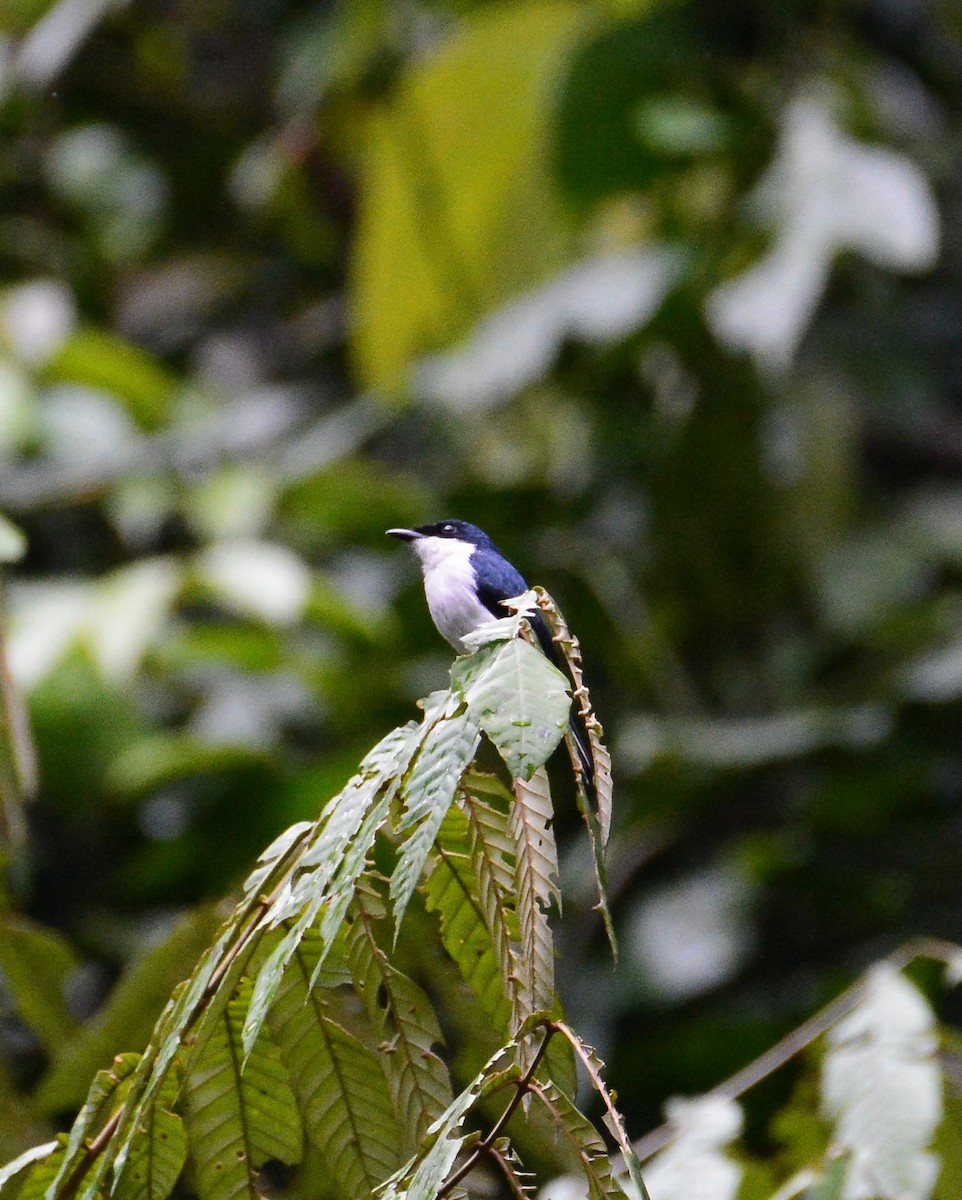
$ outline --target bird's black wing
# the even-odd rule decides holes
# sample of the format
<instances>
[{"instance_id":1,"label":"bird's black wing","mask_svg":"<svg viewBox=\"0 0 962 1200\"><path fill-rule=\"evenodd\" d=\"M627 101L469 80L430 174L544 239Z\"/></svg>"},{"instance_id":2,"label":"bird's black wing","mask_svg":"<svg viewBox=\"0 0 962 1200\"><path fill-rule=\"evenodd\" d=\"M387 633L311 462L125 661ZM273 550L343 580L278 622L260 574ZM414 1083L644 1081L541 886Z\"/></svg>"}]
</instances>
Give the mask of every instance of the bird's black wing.
<instances>
[{"instance_id":1,"label":"bird's black wing","mask_svg":"<svg viewBox=\"0 0 962 1200\"><path fill-rule=\"evenodd\" d=\"M528 586L521 574L502 557L477 550L472 556L471 563L475 573L477 595L481 603L498 619L510 615L510 610L502 605L503 600L515 597L525 592Z\"/></svg>"},{"instance_id":2,"label":"bird's black wing","mask_svg":"<svg viewBox=\"0 0 962 1200\"><path fill-rule=\"evenodd\" d=\"M510 610L502 605L502 601L518 596L527 590L528 586L521 574L500 555L496 557L476 552L472 559L476 576L476 588L479 601L498 619L510 615ZM593 786L594 770L586 732L576 707L570 727L581 763L586 785L589 789ZM528 620L545 656L556 668L565 673L565 666L545 622L538 611L528 615Z\"/></svg>"}]
</instances>

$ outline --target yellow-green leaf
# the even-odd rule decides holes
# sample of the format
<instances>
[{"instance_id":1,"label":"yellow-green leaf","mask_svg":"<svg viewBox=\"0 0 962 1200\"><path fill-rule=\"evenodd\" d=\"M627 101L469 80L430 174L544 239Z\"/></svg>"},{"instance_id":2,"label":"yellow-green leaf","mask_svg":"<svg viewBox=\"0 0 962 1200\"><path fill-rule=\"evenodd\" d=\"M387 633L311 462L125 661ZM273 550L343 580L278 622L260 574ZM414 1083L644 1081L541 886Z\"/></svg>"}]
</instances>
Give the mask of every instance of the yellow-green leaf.
<instances>
[{"instance_id":1,"label":"yellow-green leaf","mask_svg":"<svg viewBox=\"0 0 962 1200\"><path fill-rule=\"evenodd\" d=\"M593 14L590 7L565 1L489 7L465 20L451 40L436 53L416 60L390 105L371 124L360 192L363 203L353 271L353 351L358 372L364 384L390 388L403 383L412 360L464 333L486 311L556 271L566 260L569 235L549 179L550 114L555 80L574 42L587 30Z\"/></svg>"}]
</instances>

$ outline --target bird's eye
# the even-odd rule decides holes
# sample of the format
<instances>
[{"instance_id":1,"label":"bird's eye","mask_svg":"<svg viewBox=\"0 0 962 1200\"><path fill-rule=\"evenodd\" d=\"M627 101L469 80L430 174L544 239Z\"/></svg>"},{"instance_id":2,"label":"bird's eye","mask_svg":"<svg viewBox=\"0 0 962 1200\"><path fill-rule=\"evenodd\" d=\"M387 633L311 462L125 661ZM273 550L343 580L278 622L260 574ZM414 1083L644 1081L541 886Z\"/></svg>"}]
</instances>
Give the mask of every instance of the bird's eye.
<instances>
[{"instance_id":1,"label":"bird's eye","mask_svg":"<svg viewBox=\"0 0 962 1200\"><path fill-rule=\"evenodd\" d=\"M449 533L454 532L454 527L451 523L446 523L443 527L443 531Z\"/></svg>"}]
</instances>

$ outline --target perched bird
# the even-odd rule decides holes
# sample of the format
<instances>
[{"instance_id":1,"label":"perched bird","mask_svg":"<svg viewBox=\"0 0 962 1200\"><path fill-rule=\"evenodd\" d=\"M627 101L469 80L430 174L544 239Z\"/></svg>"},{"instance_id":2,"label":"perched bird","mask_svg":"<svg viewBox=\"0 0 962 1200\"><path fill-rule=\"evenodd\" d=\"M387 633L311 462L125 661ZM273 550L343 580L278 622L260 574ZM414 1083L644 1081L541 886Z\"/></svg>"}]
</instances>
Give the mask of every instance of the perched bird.
<instances>
[{"instance_id":1,"label":"perched bird","mask_svg":"<svg viewBox=\"0 0 962 1200\"><path fill-rule=\"evenodd\" d=\"M490 620L510 615L502 602L526 591L528 586L520 573L503 555L488 535L475 525L455 518L412 528L393 528L386 531L388 535L410 543L420 562L428 607L437 630L460 654L465 652L464 636ZM560 670L564 669L556 647L540 613L534 612L527 618L545 656ZM593 763L584 730L572 723L571 730L582 766L586 786L590 789L593 782Z\"/></svg>"}]
</instances>

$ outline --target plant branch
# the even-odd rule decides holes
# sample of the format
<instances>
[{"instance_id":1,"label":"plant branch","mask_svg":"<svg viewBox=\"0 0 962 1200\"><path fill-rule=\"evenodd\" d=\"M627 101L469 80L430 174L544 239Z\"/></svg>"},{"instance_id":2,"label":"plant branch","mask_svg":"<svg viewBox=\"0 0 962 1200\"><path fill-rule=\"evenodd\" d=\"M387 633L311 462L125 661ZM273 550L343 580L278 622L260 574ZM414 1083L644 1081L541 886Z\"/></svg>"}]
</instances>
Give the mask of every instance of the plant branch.
<instances>
[{"instance_id":1,"label":"plant branch","mask_svg":"<svg viewBox=\"0 0 962 1200\"><path fill-rule=\"evenodd\" d=\"M482 1157L491 1153L492 1149L524 1098L535 1086L534 1076L546 1052L549 1042L557 1031L552 1022L544 1021L539 1027L544 1027L545 1035L525 1074L514 1083L515 1091L501 1115L484 1138L476 1144L463 1164L449 1178L437 1194L438 1200L449 1193L475 1168Z\"/></svg>"}]
</instances>

